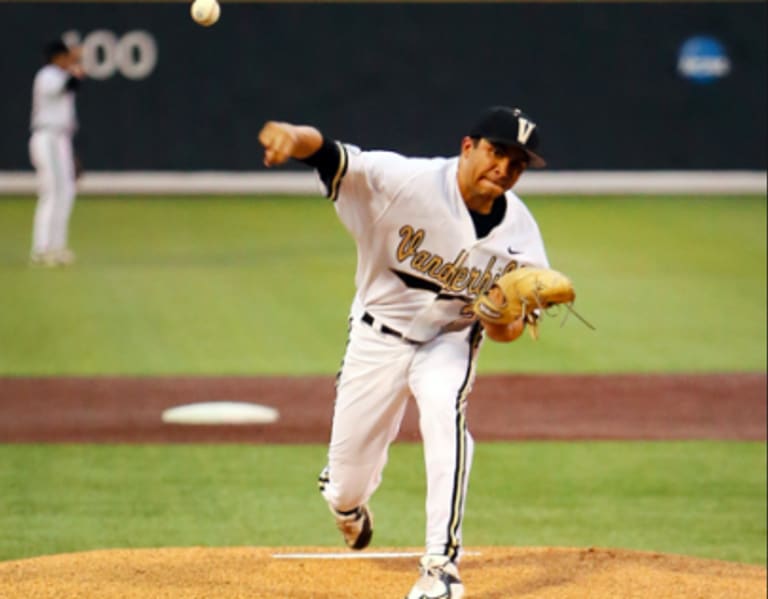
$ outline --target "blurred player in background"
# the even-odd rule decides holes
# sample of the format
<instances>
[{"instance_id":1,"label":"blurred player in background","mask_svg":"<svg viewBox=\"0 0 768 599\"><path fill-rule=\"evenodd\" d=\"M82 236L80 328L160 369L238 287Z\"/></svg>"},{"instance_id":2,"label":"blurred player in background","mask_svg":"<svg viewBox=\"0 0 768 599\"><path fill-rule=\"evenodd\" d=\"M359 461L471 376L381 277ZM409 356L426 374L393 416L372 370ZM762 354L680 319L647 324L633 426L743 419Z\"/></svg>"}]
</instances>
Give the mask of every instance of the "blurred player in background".
<instances>
[{"instance_id":1,"label":"blurred player in background","mask_svg":"<svg viewBox=\"0 0 768 599\"><path fill-rule=\"evenodd\" d=\"M74 262L75 256L68 246L68 228L75 197L75 184L77 172L72 140L77 128L75 94L84 75L80 59L80 47L67 47L62 40L54 40L44 47L44 65L36 74L33 85L31 119L30 158L37 175L38 198L34 219L31 264L50 267L68 265Z\"/></svg>"}]
</instances>

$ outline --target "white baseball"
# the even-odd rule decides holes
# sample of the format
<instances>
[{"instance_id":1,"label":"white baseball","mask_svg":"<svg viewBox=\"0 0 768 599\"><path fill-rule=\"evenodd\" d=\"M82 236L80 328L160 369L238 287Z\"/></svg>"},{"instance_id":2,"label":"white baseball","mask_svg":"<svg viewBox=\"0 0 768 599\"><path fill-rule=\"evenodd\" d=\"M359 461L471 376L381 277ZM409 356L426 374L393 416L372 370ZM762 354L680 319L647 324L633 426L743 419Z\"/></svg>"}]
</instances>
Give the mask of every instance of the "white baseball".
<instances>
[{"instance_id":1,"label":"white baseball","mask_svg":"<svg viewBox=\"0 0 768 599\"><path fill-rule=\"evenodd\" d=\"M214 24L218 21L220 14L220 6L217 0L195 0L191 6L190 12L194 21L203 26L210 26Z\"/></svg>"}]
</instances>

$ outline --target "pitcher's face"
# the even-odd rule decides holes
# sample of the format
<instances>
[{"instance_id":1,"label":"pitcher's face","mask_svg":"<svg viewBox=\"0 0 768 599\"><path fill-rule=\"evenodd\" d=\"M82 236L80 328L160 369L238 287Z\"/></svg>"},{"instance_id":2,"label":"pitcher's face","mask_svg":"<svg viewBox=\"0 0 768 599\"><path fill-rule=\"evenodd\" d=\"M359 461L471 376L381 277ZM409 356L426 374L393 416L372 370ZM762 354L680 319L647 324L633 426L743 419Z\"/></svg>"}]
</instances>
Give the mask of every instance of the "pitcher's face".
<instances>
[{"instance_id":1,"label":"pitcher's face","mask_svg":"<svg viewBox=\"0 0 768 599\"><path fill-rule=\"evenodd\" d=\"M514 146L509 146L494 144L485 139L475 140L466 136L462 141L458 176L460 188L465 196L465 200L469 199L467 195L474 198L494 199L513 187L527 167L529 160L527 154L521 149Z\"/></svg>"}]
</instances>

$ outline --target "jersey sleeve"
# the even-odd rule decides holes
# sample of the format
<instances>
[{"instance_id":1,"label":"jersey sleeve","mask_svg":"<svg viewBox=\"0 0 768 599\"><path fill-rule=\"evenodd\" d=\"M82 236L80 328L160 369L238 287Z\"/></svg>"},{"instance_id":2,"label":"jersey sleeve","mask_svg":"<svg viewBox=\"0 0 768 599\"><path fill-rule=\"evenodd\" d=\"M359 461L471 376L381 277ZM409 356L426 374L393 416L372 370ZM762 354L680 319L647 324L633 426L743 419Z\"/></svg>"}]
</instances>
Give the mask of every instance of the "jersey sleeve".
<instances>
[{"instance_id":1,"label":"jersey sleeve","mask_svg":"<svg viewBox=\"0 0 768 599\"><path fill-rule=\"evenodd\" d=\"M336 200L339 182L346 172L347 160L346 150L342 144L336 141L323 138L323 142L321 146L315 153L301 161L316 170L324 189L326 197Z\"/></svg>"},{"instance_id":2,"label":"jersey sleeve","mask_svg":"<svg viewBox=\"0 0 768 599\"><path fill-rule=\"evenodd\" d=\"M44 69L38 76L35 83L37 93L44 96L54 96L68 91L66 86L70 76L67 72L59 69Z\"/></svg>"},{"instance_id":3,"label":"jersey sleeve","mask_svg":"<svg viewBox=\"0 0 768 599\"><path fill-rule=\"evenodd\" d=\"M358 147L336 141L324 140L323 145L314 155L303 161L307 164L315 168L323 185L326 196L335 202L337 213L344 224L355 234L362 234L374 223L396 197L409 173L409 160L403 156L393 152L377 151L362 151Z\"/></svg>"}]
</instances>

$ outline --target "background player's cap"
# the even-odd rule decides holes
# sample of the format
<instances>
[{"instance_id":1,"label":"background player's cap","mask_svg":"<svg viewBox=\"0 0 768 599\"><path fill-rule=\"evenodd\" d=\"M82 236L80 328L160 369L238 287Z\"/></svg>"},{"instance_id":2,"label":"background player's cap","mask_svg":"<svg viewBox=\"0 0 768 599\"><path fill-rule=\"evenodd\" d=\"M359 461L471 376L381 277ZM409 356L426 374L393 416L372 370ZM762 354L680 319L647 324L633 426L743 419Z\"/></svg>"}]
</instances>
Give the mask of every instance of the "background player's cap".
<instances>
[{"instance_id":1,"label":"background player's cap","mask_svg":"<svg viewBox=\"0 0 768 599\"><path fill-rule=\"evenodd\" d=\"M539 142L538 127L528 116L519 109L502 106L495 106L486 110L470 130L469 137L484 138L493 143L498 144L517 147L523 149L530 158L530 166L540 168L546 166L546 162L537 152Z\"/></svg>"},{"instance_id":2,"label":"background player's cap","mask_svg":"<svg viewBox=\"0 0 768 599\"><path fill-rule=\"evenodd\" d=\"M67 45L60 39L56 39L45 44L43 48L43 56L46 62L50 62L55 57L61 54L66 54L70 51Z\"/></svg>"}]
</instances>

